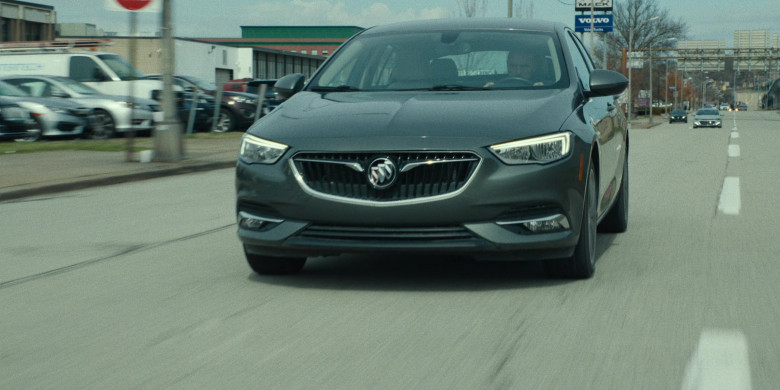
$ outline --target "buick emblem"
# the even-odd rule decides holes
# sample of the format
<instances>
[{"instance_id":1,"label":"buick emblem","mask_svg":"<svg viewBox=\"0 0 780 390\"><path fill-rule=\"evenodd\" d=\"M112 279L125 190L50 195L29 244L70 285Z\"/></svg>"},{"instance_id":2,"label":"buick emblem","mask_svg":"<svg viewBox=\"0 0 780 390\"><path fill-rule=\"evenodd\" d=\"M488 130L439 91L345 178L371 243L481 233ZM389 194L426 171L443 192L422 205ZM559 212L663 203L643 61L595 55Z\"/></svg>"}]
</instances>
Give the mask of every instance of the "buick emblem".
<instances>
[{"instance_id":1,"label":"buick emblem","mask_svg":"<svg viewBox=\"0 0 780 390\"><path fill-rule=\"evenodd\" d=\"M376 189L383 189L387 188L393 184L397 176L397 169L395 163L388 158L382 157L374 160L369 166L367 178L370 185Z\"/></svg>"}]
</instances>

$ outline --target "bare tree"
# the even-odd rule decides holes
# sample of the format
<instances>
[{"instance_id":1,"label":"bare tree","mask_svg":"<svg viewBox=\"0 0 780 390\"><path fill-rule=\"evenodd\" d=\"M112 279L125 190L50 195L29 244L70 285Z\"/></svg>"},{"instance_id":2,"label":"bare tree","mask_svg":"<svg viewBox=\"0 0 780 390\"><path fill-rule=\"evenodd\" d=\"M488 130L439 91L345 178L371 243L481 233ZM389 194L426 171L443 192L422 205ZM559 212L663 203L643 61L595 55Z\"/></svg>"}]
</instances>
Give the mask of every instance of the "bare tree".
<instances>
[{"instance_id":1,"label":"bare tree","mask_svg":"<svg viewBox=\"0 0 780 390\"><path fill-rule=\"evenodd\" d=\"M620 2L616 2L613 11L613 33L609 35L607 41L611 51L620 53L623 49L669 49L675 46L675 39L683 39L687 31L687 24L681 19L674 20L667 9L661 9L654 0L627 0Z\"/></svg>"},{"instance_id":2,"label":"bare tree","mask_svg":"<svg viewBox=\"0 0 780 390\"><path fill-rule=\"evenodd\" d=\"M457 0L460 15L464 16L469 18L479 16L485 16L487 9L487 0Z\"/></svg>"}]
</instances>

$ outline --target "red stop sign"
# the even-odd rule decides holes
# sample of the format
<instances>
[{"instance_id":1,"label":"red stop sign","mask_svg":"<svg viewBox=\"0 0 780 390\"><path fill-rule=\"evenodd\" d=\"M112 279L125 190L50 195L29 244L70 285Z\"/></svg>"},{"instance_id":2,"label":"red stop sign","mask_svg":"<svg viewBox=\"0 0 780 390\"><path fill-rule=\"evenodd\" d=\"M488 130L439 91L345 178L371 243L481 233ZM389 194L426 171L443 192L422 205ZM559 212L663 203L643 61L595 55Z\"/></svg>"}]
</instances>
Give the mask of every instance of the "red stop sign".
<instances>
[{"instance_id":1,"label":"red stop sign","mask_svg":"<svg viewBox=\"0 0 780 390\"><path fill-rule=\"evenodd\" d=\"M116 0L119 4L121 6L126 9L133 11L139 10L150 4L152 0Z\"/></svg>"}]
</instances>

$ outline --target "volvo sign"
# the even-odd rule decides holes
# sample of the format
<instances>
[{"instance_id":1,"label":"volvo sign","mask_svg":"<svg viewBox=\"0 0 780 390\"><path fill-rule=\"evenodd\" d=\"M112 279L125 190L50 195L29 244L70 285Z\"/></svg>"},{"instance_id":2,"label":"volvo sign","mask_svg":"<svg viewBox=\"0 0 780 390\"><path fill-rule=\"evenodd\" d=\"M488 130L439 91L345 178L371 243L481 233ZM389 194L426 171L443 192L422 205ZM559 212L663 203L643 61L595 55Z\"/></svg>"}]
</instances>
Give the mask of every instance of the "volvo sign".
<instances>
[{"instance_id":1,"label":"volvo sign","mask_svg":"<svg viewBox=\"0 0 780 390\"><path fill-rule=\"evenodd\" d=\"M592 17L589 15L575 15L575 32L591 32L591 25L593 25L593 32L613 32L613 14L597 14Z\"/></svg>"}]
</instances>

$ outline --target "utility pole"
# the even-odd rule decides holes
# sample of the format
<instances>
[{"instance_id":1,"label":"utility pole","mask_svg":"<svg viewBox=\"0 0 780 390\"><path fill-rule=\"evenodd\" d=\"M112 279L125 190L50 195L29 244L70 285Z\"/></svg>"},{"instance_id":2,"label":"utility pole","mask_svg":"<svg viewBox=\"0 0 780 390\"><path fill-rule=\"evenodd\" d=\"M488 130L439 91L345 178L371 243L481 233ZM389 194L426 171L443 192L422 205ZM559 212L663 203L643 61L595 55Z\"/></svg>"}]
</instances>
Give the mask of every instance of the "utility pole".
<instances>
[{"instance_id":1,"label":"utility pole","mask_svg":"<svg viewBox=\"0 0 780 390\"><path fill-rule=\"evenodd\" d=\"M163 101L164 119L155 127L154 144L155 149L154 156L155 161L176 161L182 159L182 134L181 125L177 116L176 98L173 89L174 52L172 14L172 0L163 0L162 22L163 42L163 92L162 97Z\"/></svg>"},{"instance_id":2,"label":"utility pole","mask_svg":"<svg viewBox=\"0 0 780 390\"><path fill-rule=\"evenodd\" d=\"M650 98L649 107L649 124L652 125L653 123L653 66L653 54L650 50L649 63L649 94Z\"/></svg>"}]
</instances>

